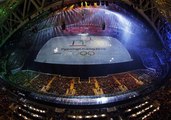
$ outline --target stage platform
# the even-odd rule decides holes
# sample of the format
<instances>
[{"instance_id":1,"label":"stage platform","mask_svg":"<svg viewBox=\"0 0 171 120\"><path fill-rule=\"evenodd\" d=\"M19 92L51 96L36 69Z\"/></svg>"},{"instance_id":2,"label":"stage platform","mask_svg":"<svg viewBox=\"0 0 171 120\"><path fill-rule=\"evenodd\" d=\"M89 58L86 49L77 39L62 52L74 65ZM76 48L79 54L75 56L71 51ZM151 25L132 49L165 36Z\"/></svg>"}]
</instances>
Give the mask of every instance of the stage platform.
<instances>
[{"instance_id":1,"label":"stage platform","mask_svg":"<svg viewBox=\"0 0 171 120\"><path fill-rule=\"evenodd\" d=\"M71 36L66 36L56 37L51 39L41 48L36 57L35 62L51 64L72 65L89 65L106 64L110 64L128 62L133 61L127 49L123 46L121 42L115 38L106 36L90 36L86 34L79 34L81 35Z\"/></svg>"}]
</instances>

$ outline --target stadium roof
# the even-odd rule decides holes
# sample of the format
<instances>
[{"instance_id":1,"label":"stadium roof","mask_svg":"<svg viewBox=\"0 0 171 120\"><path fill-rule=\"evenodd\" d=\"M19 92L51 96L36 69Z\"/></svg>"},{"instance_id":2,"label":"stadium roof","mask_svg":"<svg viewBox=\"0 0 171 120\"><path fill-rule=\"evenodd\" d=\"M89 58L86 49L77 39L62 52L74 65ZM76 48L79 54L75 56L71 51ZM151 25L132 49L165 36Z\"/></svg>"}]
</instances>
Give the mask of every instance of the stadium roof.
<instances>
[{"instance_id":1,"label":"stadium roof","mask_svg":"<svg viewBox=\"0 0 171 120\"><path fill-rule=\"evenodd\" d=\"M10 13L10 11L16 8L19 3L23 1L24 0L0 0L0 26L5 20L6 18L7 20L7 17ZM161 10L161 14L171 22L171 1L169 0L155 0L155 2L159 9L160 12Z\"/></svg>"},{"instance_id":2,"label":"stadium roof","mask_svg":"<svg viewBox=\"0 0 171 120\"><path fill-rule=\"evenodd\" d=\"M6 20L8 16L11 12L13 10L17 7L22 0L0 0L0 25L2 25L5 20Z\"/></svg>"},{"instance_id":3,"label":"stadium roof","mask_svg":"<svg viewBox=\"0 0 171 120\"><path fill-rule=\"evenodd\" d=\"M157 0L155 1L158 7L159 11L161 11L161 14L166 18L167 18L168 21L171 22L171 0Z\"/></svg>"}]
</instances>

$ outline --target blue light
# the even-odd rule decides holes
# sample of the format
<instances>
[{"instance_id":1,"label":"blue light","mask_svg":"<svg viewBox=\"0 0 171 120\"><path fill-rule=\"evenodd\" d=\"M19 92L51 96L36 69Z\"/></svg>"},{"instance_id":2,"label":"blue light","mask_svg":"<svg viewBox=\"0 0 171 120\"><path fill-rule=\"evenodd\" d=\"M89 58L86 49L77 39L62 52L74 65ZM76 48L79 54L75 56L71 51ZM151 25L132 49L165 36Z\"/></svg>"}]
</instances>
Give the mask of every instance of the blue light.
<instances>
[{"instance_id":1,"label":"blue light","mask_svg":"<svg viewBox=\"0 0 171 120\"><path fill-rule=\"evenodd\" d=\"M167 32L167 36L168 40L171 40L171 32Z\"/></svg>"}]
</instances>

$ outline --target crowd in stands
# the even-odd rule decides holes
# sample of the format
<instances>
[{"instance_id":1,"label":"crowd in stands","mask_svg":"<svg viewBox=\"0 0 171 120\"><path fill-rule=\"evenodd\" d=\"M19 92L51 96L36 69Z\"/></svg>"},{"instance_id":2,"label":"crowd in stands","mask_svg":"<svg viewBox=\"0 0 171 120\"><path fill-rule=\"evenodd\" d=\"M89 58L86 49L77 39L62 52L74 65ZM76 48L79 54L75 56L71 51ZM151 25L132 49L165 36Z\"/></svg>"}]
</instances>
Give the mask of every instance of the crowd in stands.
<instances>
[{"instance_id":1,"label":"crowd in stands","mask_svg":"<svg viewBox=\"0 0 171 120\"><path fill-rule=\"evenodd\" d=\"M170 120L171 118L170 113L171 115L171 108L170 110L171 106L171 79L165 83L165 86L164 86L150 95L149 96L152 101L155 100L159 101L160 105L160 110L149 119L152 120Z\"/></svg>"},{"instance_id":2,"label":"crowd in stands","mask_svg":"<svg viewBox=\"0 0 171 120\"><path fill-rule=\"evenodd\" d=\"M66 94L66 90L69 88L71 80L73 79L71 78L69 78L57 76L56 78L55 76L55 80L54 78L51 84L50 88L47 92L57 95L65 95Z\"/></svg>"},{"instance_id":3,"label":"crowd in stands","mask_svg":"<svg viewBox=\"0 0 171 120\"><path fill-rule=\"evenodd\" d=\"M94 90L95 85L94 81L89 81L91 82L84 81L80 82L76 81L74 85L75 91L76 89L76 94L74 95L94 95L93 88Z\"/></svg>"},{"instance_id":4,"label":"crowd in stands","mask_svg":"<svg viewBox=\"0 0 171 120\"><path fill-rule=\"evenodd\" d=\"M32 71L22 71L10 76L8 81L11 81L19 86L25 87L31 90L33 90L37 92L41 92L50 94L59 95L83 96L88 95L112 94L114 94L119 92L123 92L141 87L143 85L150 84L153 79L154 79L153 74L151 76L151 71L147 69L143 70L139 70L126 72L124 73L118 73L110 75L104 76L90 77L89 79L83 80L78 77L68 77L57 75L41 73L36 72Z\"/></svg>"},{"instance_id":5,"label":"crowd in stands","mask_svg":"<svg viewBox=\"0 0 171 120\"><path fill-rule=\"evenodd\" d=\"M102 89L105 95L106 94L116 93L122 90L119 89L119 84L115 81L117 80L114 80L112 76L107 76L105 77L97 77L96 80L98 81L99 85Z\"/></svg>"},{"instance_id":6,"label":"crowd in stands","mask_svg":"<svg viewBox=\"0 0 171 120\"><path fill-rule=\"evenodd\" d=\"M133 77L132 77L127 73L121 73L123 74L118 74L114 76L119 80L119 81L122 85L126 86L126 87L128 90L135 89L139 87L139 83L138 85Z\"/></svg>"},{"instance_id":7,"label":"crowd in stands","mask_svg":"<svg viewBox=\"0 0 171 120\"><path fill-rule=\"evenodd\" d=\"M148 84L152 82L153 81L155 81L156 77L156 75L154 71L148 70L147 69L145 70L141 69L143 70L136 71L132 71L130 74L136 78L138 80L142 81L143 83Z\"/></svg>"},{"instance_id":8,"label":"crowd in stands","mask_svg":"<svg viewBox=\"0 0 171 120\"><path fill-rule=\"evenodd\" d=\"M133 101L135 102L132 101L130 105L124 104L126 105L119 108L119 109L125 111L124 116L126 117L130 117L130 119L135 119L144 117L147 114L156 109L156 105L151 103L154 103L154 101L157 101L157 103L160 103L160 109L158 110L148 117L148 119L153 120L157 120L155 119L162 120L169 120L171 111L170 110L170 105L171 107L170 101L171 87L170 80L166 83L165 87L163 87L157 91L151 94L147 97L145 97L149 99L141 99L137 101L139 102ZM127 72L129 73L123 73L110 75L102 77L93 77L88 80L81 80L77 78L67 77L56 75L51 75L47 74L39 73L40 78L46 78L46 80L50 79L54 81L60 81L53 84L53 85L57 87L58 85L58 88L56 88L52 89L56 92L60 92L61 89L64 92L60 94L65 94L66 90L66 89L70 89L70 85L74 83L74 89L76 89L76 93L73 95L87 95L86 92L89 94L93 95L93 90L88 88L94 88L98 87L94 83L98 82L99 87L103 89L104 93L104 94L108 94L102 86L103 84L107 86L111 86L109 85L110 83L112 87L114 83L119 90L121 89L118 86L124 81L117 83L116 80L120 81L120 79L117 79L119 75L121 77L125 77L131 73L132 72ZM12 103L8 97L9 97L7 93L2 89L0 89L0 97L1 97L0 101L0 105L2 114L0 114L0 118L4 114L5 115L12 115L9 110L8 109L9 107ZM18 112L28 116L29 112L25 113L24 110L29 111L32 113L37 114L39 113L39 115L44 116L44 114L40 113L36 110L35 109L28 106L23 106L23 105L16 111ZM66 81L68 85L64 86L66 87L64 91L62 87L61 87ZM19 114L12 114L16 116L17 118ZM137 71L131 74L139 73ZM50 88L53 86L51 82ZM127 85L127 82L122 84ZM140 115L139 112L143 112ZM131 80L131 77L130 79L127 80ZM123 76L120 75L124 74L123 75ZM145 111L145 112L142 111L146 110ZM33 80L35 79L34 77ZM41 79L36 79L39 80Z\"/></svg>"},{"instance_id":9,"label":"crowd in stands","mask_svg":"<svg viewBox=\"0 0 171 120\"><path fill-rule=\"evenodd\" d=\"M51 75L45 74L41 74L31 80L30 83L29 87L30 87L35 90L37 91L41 90L41 88L45 85L47 85L50 80L51 80L53 76Z\"/></svg>"}]
</instances>

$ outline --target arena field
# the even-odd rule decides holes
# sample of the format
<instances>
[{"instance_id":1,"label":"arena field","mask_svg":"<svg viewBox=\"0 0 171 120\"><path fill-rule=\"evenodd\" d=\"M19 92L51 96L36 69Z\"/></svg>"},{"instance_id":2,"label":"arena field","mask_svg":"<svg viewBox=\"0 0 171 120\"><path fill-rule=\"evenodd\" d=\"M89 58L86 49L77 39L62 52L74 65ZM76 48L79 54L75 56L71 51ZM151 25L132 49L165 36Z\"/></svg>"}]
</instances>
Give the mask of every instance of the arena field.
<instances>
[{"instance_id":1,"label":"arena field","mask_svg":"<svg viewBox=\"0 0 171 120\"><path fill-rule=\"evenodd\" d=\"M121 42L120 42L115 38L110 37L106 36L90 36L86 34L80 34L82 35L74 36L68 36L56 37L49 40L40 50L35 60L37 62L55 64L61 64L80 65L99 64L103 64L120 63L133 61L128 51L123 45Z\"/></svg>"}]
</instances>

